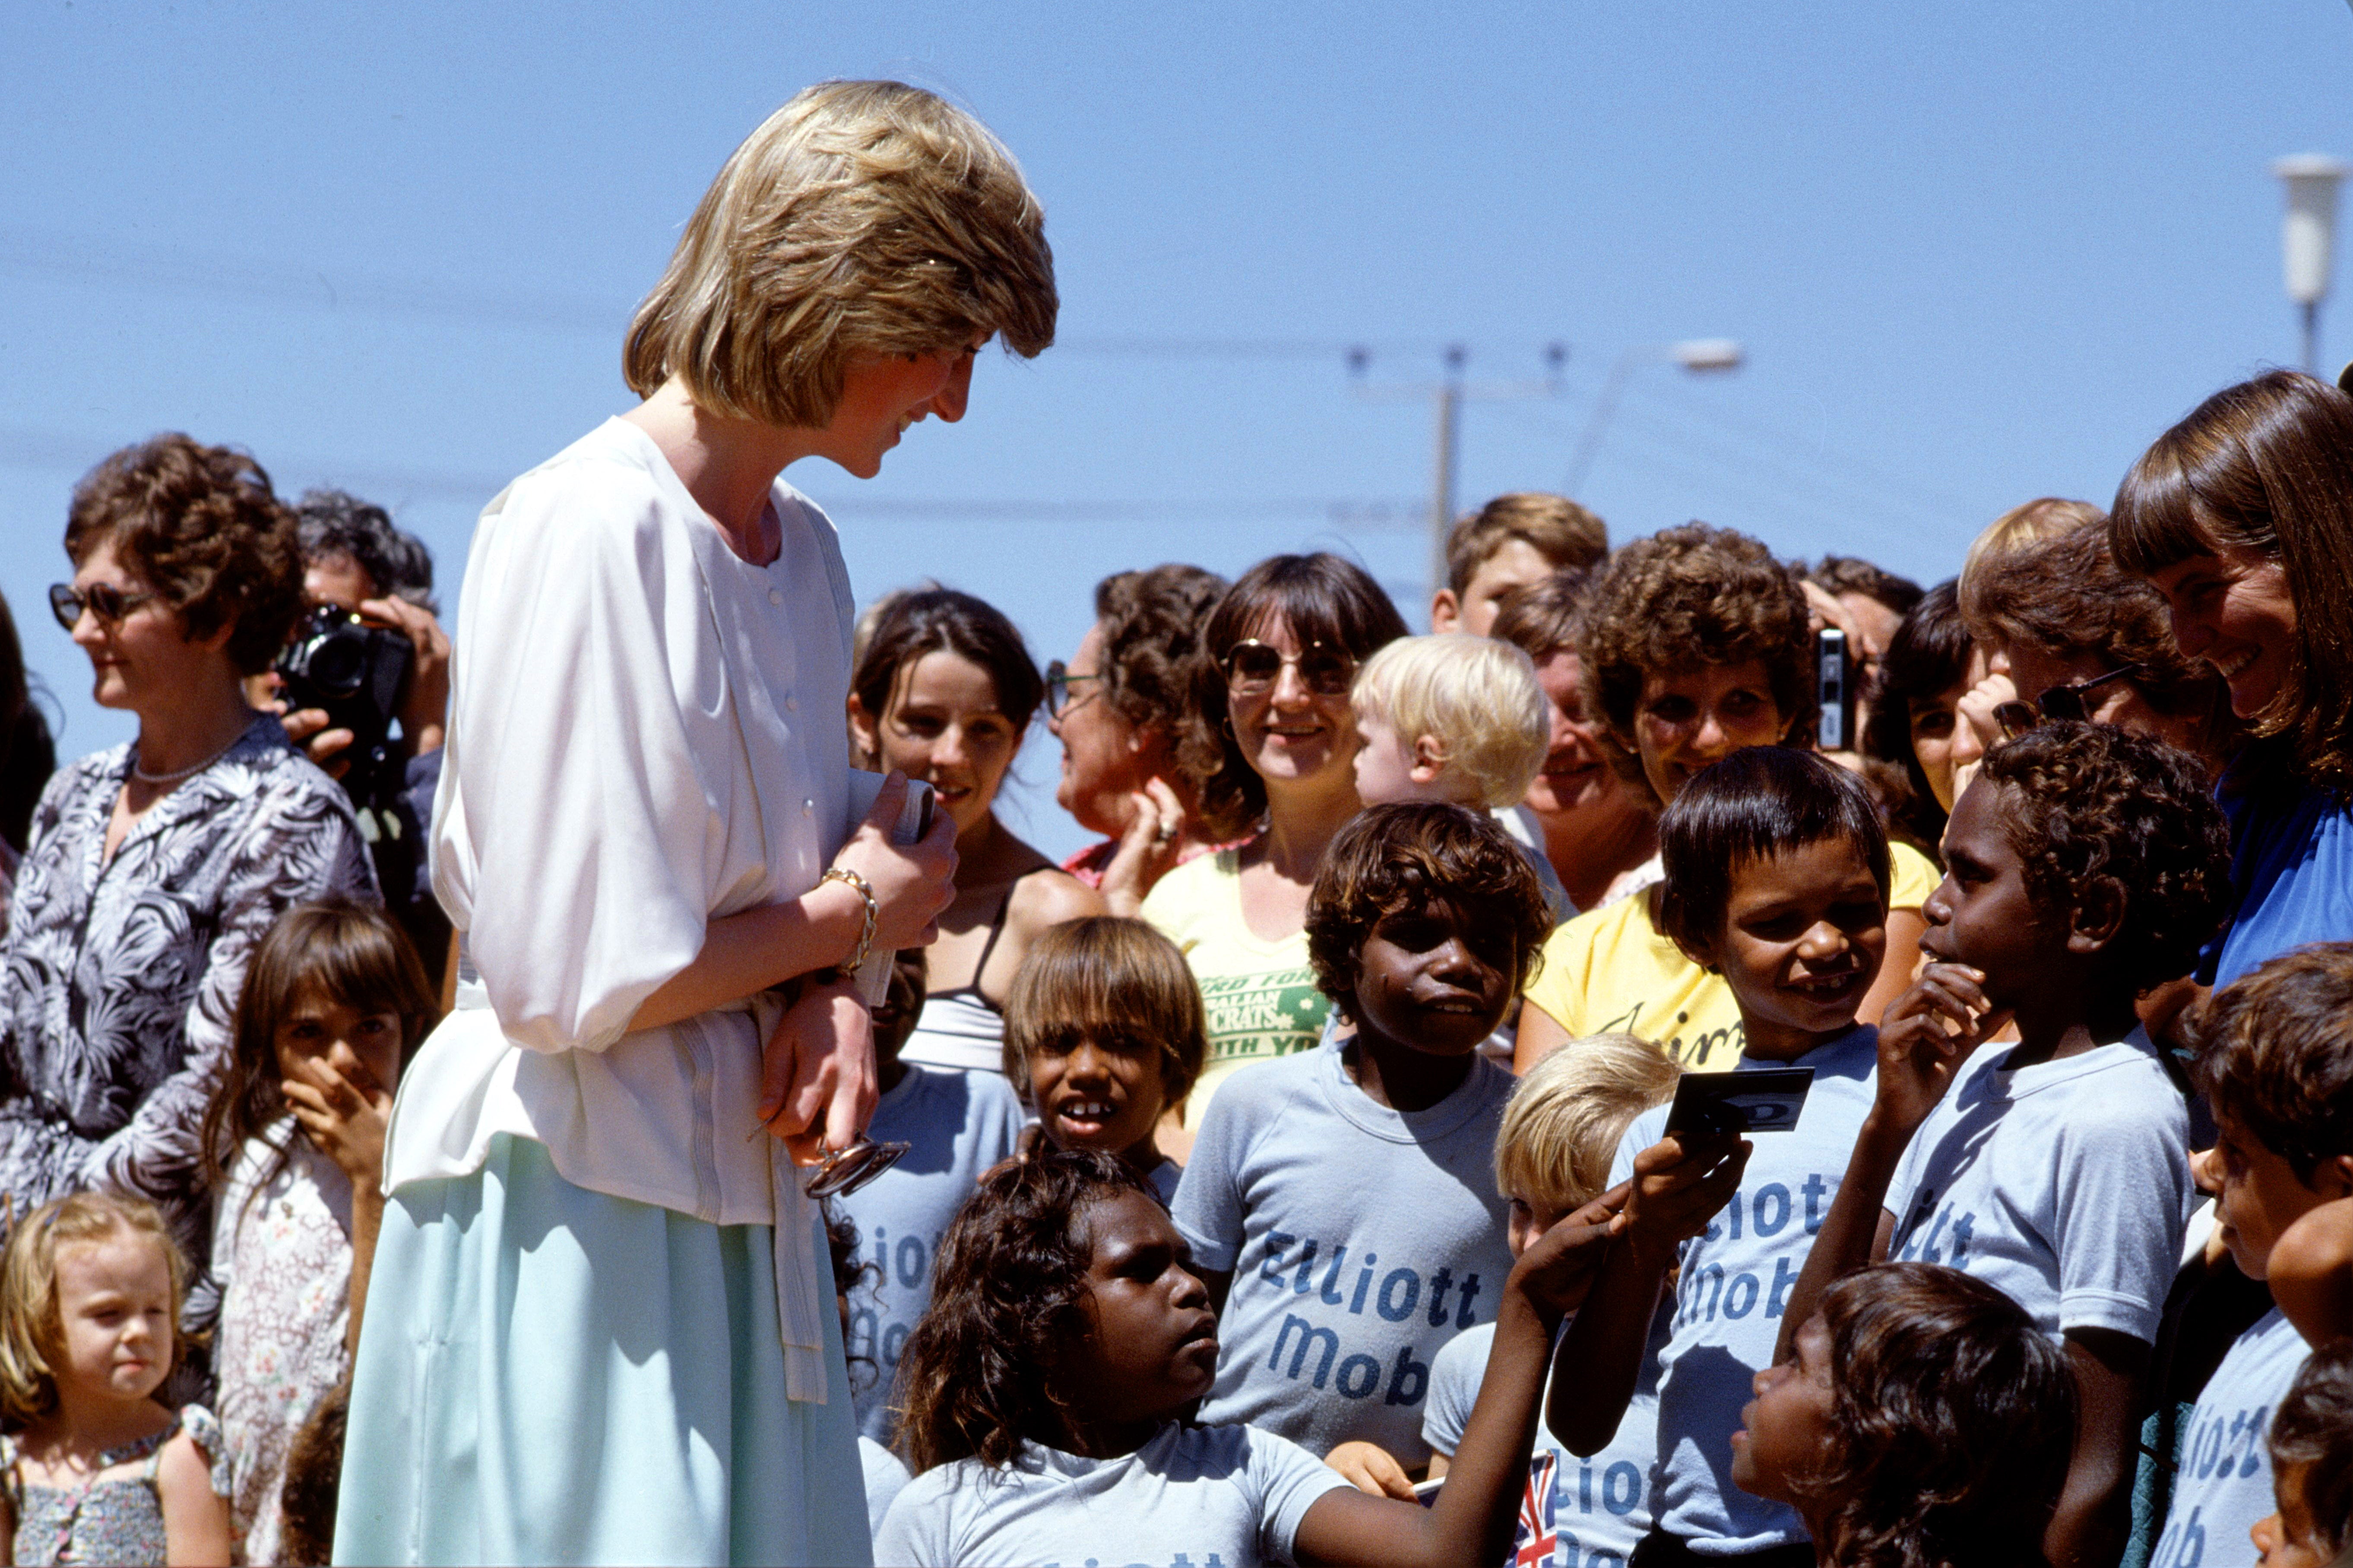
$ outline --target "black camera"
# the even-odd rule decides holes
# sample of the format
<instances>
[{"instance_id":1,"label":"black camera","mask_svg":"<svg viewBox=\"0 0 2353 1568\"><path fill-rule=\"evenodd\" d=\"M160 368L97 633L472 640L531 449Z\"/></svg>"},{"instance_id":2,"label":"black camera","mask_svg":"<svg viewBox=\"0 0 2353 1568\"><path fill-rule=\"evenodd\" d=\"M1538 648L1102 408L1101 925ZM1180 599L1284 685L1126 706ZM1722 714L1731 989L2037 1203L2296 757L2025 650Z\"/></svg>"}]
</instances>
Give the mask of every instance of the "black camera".
<instances>
[{"instance_id":1,"label":"black camera","mask_svg":"<svg viewBox=\"0 0 2353 1568\"><path fill-rule=\"evenodd\" d=\"M332 727L350 730L355 739L346 753L352 763L342 782L353 801L364 805L376 803L398 785L400 771L389 742L389 730L408 679L415 650L405 633L367 624L356 614L331 605L312 607L299 623L275 666L289 710L323 710Z\"/></svg>"}]
</instances>

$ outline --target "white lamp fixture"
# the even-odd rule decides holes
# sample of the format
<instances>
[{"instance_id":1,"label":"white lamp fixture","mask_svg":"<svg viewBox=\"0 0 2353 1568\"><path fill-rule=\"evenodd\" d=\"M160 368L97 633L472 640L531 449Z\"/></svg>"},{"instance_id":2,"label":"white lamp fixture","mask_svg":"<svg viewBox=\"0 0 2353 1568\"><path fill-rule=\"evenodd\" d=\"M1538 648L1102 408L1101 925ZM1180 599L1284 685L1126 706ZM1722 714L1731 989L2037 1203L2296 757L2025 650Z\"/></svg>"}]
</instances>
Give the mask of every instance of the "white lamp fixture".
<instances>
[{"instance_id":1,"label":"white lamp fixture","mask_svg":"<svg viewBox=\"0 0 2353 1568\"><path fill-rule=\"evenodd\" d=\"M2272 171L2285 185L2286 209L2283 226L2284 276L2286 293L2302 315L2304 369L2317 374L2317 321L2319 306L2329 291L2338 188L2353 166L2325 154L2306 153L2275 160Z\"/></svg>"}]
</instances>

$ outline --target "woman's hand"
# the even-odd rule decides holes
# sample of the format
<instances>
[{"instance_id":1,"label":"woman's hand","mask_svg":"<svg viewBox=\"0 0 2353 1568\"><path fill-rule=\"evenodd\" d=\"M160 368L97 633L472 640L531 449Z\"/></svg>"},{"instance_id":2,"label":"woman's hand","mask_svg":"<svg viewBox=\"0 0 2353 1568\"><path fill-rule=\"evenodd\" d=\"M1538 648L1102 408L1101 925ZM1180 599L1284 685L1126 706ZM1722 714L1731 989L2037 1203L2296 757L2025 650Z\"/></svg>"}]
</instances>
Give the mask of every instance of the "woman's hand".
<instances>
[{"instance_id":1,"label":"woman's hand","mask_svg":"<svg viewBox=\"0 0 2353 1568\"><path fill-rule=\"evenodd\" d=\"M955 825L947 811L934 810L930 832L916 844L902 846L892 842L910 786L905 773L892 770L867 816L833 862L863 877L872 891L878 911L871 952L892 952L929 945L939 936L935 919L955 898L954 879L957 863Z\"/></svg>"},{"instance_id":2,"label":"woman's hand","mask_svg":"<svg viewBox=\"0 0 2353 1568\"><path fill-rule=\"evenodd\" d=\"M280 1091L309 1140L352 1180L355 1190L371 1191L381 1185L385 1136L394 1097L356 1059L346 1068L331 1058L313 1057L303 1061L303 1076L282 1079Z\"/></svg>"},{"instance_id":3,"label":"woman's hand","mask_svg":"<svg viewBox=\"0 0 2353 1568\"><path fill-rule=\"evenodd\" d=\"M1338 1444L1324 1457L1325 1464L1347 1479L1357 1489L1376 1497L1388 1497L1409 1502L1415 1501L1414 1483L1393 1456L1374 1443L1359 1440Z\"/></svg>"},{"instance_id":4,"label":"woman's hand","mask_svg":"<svg viewBox=\"0 0 2353 1568\"><path fill-rule=\"evenodd\" d=\"M2009 1013L1994 1011L1981 991L1983 973L1957 963L1930 962L1918 981L1887 1007L1879 1026L1876 1102L1873 1115L1886 1131L1909 1138L1948 1089L1955 1076L1977 1047L2009 1021Z\"/></svg>"},{"instance_id":5,"label":"woman's hand","mask_svg":"<svg viewBox=\"0 0 2353 1568\"><path fill-rule=\"evenodd\" d=\"M1144 789L1131 794L1131 820L1111 861L1104 870L1099 890L1112 914L1131 918L1139 915L1143 901L1153 887L1175 864L1187 823L1184 809L1174 790L1157 775L1146 779Z\"/></svg>"},{"instance_id":6,"label":"woman's hand","mask_svg":"<svg viewBox=\"0 0 2353 1568\"><path fill-rule=\"evenodd\" d=\"M786 1014L764 1047L763 1092L757 1119L769 1133L784 1140L795 1163L816 1164L826 1151L845 1150L862 1137L879 1099L871 1016L851 982L836 981L809 986Z\"/></svg>"}]
</instances>

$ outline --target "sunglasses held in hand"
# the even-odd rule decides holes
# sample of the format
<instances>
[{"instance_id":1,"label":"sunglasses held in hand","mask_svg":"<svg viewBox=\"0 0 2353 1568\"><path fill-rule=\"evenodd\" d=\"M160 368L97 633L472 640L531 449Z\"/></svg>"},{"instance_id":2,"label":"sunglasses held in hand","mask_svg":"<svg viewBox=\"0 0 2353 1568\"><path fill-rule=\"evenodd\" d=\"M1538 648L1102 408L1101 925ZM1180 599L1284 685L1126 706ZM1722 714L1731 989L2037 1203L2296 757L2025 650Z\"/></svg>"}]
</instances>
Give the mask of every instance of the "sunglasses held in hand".
<instances>
[{"instance_id":1,"label":"sunglasses held in hand","mask_svg":"<svg viewBox=\"0 0 2353 1568\"><path fill-rule=\"evenodd\" d=\"M2015 739L2045 720L2086 721L2091 714L2084 694L2111 682L2136 678L2145 667L2137 662L2087 680L2052 687L2042 690L2033 703L2015 700L1997 705L1992 711L2006 738Z\"/></svg>"}]
</instances>

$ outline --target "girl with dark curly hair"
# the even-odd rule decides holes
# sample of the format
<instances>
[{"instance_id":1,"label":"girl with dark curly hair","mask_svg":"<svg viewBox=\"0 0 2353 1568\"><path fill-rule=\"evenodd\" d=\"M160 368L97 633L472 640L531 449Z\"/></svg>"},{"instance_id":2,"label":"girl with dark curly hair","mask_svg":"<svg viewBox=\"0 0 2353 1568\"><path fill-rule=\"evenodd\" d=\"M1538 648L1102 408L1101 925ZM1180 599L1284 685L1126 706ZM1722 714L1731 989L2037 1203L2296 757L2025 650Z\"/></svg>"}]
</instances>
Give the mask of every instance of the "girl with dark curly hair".
<instances>
[{"instance_id":1,"label":"girl with dark curly hair","mask_svg":"<svg viewBox=\"0 0 2353 1568\"><path fill-rule=\"evenodd\" d=\"M1784 1334L1806 1319L1827 1283L1879 1258L1948 1263L2006 1291L2047 1335L2062 1336L2081 1392L2084 1417L2048 1549L2054 1562L2112 1561L2126 1523L2138 1418L2137 1396L2196 1196L2189 1166L2188 1107L2134 1008L2142 994L2185 973L2225 911L2230 859L2227 826L2199 762L2178 748L2112 725L2052 720L1992 750L1957 802L1944 838L1948 874L1926 904L1926 971L1881 1020L1875 1100L1789 1302ZM2019 1044L1988 1043L2014 1019Z\"/></svg>"},{"instance_id":2,"label":"girl with dark curly hair","mask_svg":"<svg viewBox=\"0 0 2353 1568\"><path fill-rule=\"evenodd\" d=\"M1109 1152L1051 1149L987 1176L941 1242L934 1305L910 1342L900 1378L908 1406L900 1446L916 1477L892 1504L876 1537L876 1561L938 1568L970 1563L1167 1562L1430 1565L1502 1562L1525 1480L1550 1334L1580 1297L1608 1230L1598 1204L1556 1225L1529 1248L1499 1292L1493 1353L1461 1446L1432 1507L1362 1493L1305 1448L1253 1425L1190 1423L1221 1362L1218 1317L1182 1238L1142 1177Z\"/></svg>"},{"instance_id":3,"label":"girl with dark curly hair","mask_svg":"<svg viewBox=\"0 0 2353 1568\"><path fill-rule=\"evenodd\" d=\"M1894 1262L1851 1275L1824 1292L1820 1310L1799 1326L1788 1356L1755 1376L1755 1394L1732 1440L1731 1477L1744 1490L1792 1504L1805 1520L1822 1568L2043 1568L2042 1537L2056 1505L2074 1438L2076 1392L2065 1355L2008 1296L1953 1268Z\"/></svg>"}]
</instances>

